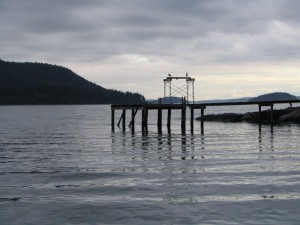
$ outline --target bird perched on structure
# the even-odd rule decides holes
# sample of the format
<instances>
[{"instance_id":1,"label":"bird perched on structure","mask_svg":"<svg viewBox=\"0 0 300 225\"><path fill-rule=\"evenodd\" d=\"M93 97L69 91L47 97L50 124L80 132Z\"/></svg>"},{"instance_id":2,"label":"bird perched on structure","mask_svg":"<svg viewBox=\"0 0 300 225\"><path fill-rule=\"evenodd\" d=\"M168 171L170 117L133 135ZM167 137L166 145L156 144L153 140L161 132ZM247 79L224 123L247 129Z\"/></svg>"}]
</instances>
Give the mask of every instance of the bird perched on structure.
<instances>
[{"instance_id":1,"label":"bird perched on structure","mask_svg":"<svg viewBox=\"0 0 300 225\"><path fill-rule=\"evenodd\" d=\"M171 74L168 74L169 77L171 77Z\"/></svg>"},{"instance_id":2,"label":"bird perched on structure","mask_svg":"<svg viewBox=\"0 0 300 225\"><path fill-rule=\"evenodd\" d=\"M188 73L186 71L186 77L188 77Z\"/></svg>"}]
</instances>

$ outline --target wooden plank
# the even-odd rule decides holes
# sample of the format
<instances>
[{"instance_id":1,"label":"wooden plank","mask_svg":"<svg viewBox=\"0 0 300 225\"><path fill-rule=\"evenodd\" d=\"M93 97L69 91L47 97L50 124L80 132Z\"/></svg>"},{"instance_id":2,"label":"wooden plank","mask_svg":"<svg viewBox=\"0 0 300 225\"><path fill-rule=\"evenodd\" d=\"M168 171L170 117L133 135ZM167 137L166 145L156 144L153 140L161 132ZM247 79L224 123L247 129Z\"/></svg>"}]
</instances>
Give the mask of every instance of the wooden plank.
<instances>
[{"instance_id":1,"label":"wooden plank","mask_svg":"<svg viewBox=\"0 0 300 225\"><path fill-rule=\"evenodd\" d=\"M111 108L116 110L129 109L137 109L135 108L142 109L143 107L143 105L141 104L137 105L111 105Z\"/></svg>"},{"instance_id":2,"label":"wooden plank","mask_svg":"<svg viewBox=\"0 0 300 225\"><path fill-rule=\"evenodd\" d=\"M182 106L181 104L162 104L160 105L145 105L144 108L147 108L149 110L167 109L181 109L186 106Z\"/></svg>"}]
</instances>

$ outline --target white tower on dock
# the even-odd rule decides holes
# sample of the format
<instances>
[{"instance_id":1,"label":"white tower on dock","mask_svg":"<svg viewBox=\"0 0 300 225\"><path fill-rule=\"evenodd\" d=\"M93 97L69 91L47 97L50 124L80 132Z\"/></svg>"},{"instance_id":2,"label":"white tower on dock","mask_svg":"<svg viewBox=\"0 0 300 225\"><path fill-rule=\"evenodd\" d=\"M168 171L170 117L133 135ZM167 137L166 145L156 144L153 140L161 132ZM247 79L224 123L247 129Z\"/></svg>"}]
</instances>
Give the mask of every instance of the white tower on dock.
<instances>
[{"instance_id":1,"label":"white tower on dock","mask_svg":"<svg viewBox=\"0 0 300 225\"><path fill-rule=\"evenodd\" d=\"M164 79L164 103L166 103L166 98L169 97L169 103L172 104L172 97L173 97L179 94L186 99L187 103L190 103L190 100L193 104L194 102L194 84L195 78L192 78L188 76L188 73L186 73L186 76L180 77L175 77L170 74L168 74L167 78ZM180 86L178 86L172 83L173 80L184 80L186 81L184 85ZM168 95L167 92L167 88L168 90ZM190 92L190 88L192 89Z\"/></svg>"}]
</instances>

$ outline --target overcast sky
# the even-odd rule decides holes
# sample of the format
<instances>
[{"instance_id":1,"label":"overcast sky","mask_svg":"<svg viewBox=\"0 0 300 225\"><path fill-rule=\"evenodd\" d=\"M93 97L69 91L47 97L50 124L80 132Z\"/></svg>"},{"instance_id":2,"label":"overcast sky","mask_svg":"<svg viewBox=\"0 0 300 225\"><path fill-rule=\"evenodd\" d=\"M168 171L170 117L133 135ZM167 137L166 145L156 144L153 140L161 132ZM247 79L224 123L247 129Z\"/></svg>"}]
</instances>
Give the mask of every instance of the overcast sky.
<instances>
[{"instance_id":1,"label":"overcast sky","mask_svg":"<svg viewBox=\"0 0 300 225\"><path fill-rule=\"evenodd\" d=\"M257 95L275 91L283 91L300 96L300 1L296 0L203 0L199 1L175 0L11 0L0 0L0 59L7 61L35 61L61 65L69 68L79 75L104 87L142 93L147 98L163 97L164 91L163 79L170 73L174 76L184 76L186 72L195 79L195 98L198 100L224 98L234 98ZM178 81L173 81L178 86L184 85Z\"/></svg>"}]
</instances>

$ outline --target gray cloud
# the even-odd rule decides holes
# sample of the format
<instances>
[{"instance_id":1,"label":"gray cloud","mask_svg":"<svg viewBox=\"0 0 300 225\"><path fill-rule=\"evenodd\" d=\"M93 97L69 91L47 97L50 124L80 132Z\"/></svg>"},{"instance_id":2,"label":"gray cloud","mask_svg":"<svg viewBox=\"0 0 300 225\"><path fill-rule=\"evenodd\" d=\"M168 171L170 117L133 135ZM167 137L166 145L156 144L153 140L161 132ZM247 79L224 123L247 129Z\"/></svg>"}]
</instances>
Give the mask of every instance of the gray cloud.
<instances>
[{"instance_id":1,"label":"gray cloud","mask_svg":"<svg viewBox=\"0 0 300 225\"><path fill-rule=\"evenodd\" d=\"M166 1L115 1L43 1L31 0L23 1L11 0L9 1L1 1L0 9L1 29L1 48L4 52L13 45L28 50L35 46L32 50L36 53L40 48L41 53L46 55L47 46L52 49L66 49L65 54L61 55L76 54L79 61L81 56L85 54L85 50L91 52L91 60L97 55L101 59L121 54L130 54L171 55L183 46L194 53L199 54L204 51L213 60L222 59L227 53L229 59L239 60L239 54L229 50L236 40L229 41L233 34L237 34L246 47L254 50L253 45L259 45L261 54L272 56L274 52L278 54L288 52L299 43L279 43L279 48L272 46L266 41L265 45L260 41L254 42L255 37L264 36L268 37L271 22L277 20L287 24L292 24L295 29L299 29L299 12L300 4L296 1L227 1L184 1L180 0ZM252 52L248 51L247 59L251 59ZM192 42L196 43L193 49L189 46ZM213 34L220 34L219 39ZM278 44L275 37L273 41ZM211 38L215 38L212 43Z\"/></svg>"},{"instance_id":2,"label":"gray cloud","mask_svg":"<svg viewBox=\"0 0 300 225\"><path fill-rule=\"evenodd\" d=\"M23 0L0 0L0 40L1 58L5 60L42 61L54 62L57 64L86 62L99 64L122 62L122 57L145 57L140 60L164 60L170 64L197 65L233 65L243 63L275 63L285 61L299 61L300 53L299 41L300 35L300 2L292 0L225 0L221 1L215 0L188 1L180 0L127 0L92 0L88 1L74 0Z\"/></svg>"}]
</instances>

